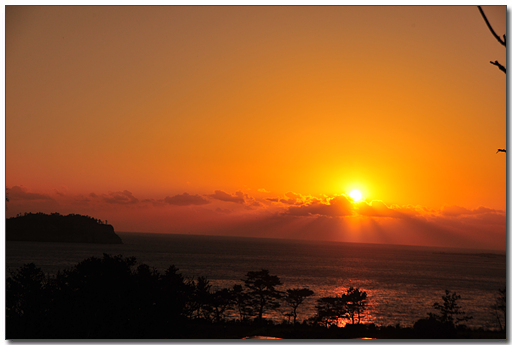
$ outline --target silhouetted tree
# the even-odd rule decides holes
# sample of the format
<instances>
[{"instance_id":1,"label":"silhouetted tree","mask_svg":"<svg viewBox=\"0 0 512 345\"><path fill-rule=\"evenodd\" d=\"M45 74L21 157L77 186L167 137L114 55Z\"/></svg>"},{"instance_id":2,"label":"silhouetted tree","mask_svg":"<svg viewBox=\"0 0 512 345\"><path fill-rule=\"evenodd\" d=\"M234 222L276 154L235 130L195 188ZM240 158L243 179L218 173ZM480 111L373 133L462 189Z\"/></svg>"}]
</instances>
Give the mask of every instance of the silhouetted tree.
<instances>
[{"instance_id":1,"label":"silhouetted tree","mask_svg":"<svg viewBox=\"0 0 512 345\"><path fill-rule=\"evenodd\" d=\"M233 303L233 299L232 301L233 296L232 291L226 288L222 289L214 292L211 296L211 300L210 304L212 309L214 320L215 322L219 322L223 320L227 310L232 309Z\"/></svg>"},{"instance_id":2,"label":"silhouetted tree","mask_svg":"<svg viewBox=\"0 0 512 345\"><path fill-rule=\"evenodd\" d=\"M360 323L361 317L361 313L366 309L367 305L367 293L358 289L359 288L350 287L347 291L342 297L343 300L346 305L347 317L351 320L353 325L355 322L355 317L357 314L357 323Z\"/></svg>"},{"instance_id":3,"label":"silhouetted tree","mask_svg":"<svg viewBox=\"0 0 512 345\"><path fill-rule=\"evenodd\" d=\"M455 292L451 293L449 290L445 290L445 294L442 298L443 302L442 304L438 303L439 302L434 303L433 308L439 311L441 314L428 313L429 317L430 317L443 323L447 323L451 324L456 325L461 322L464 322L472 319L472 316L465 316L465 312L461 311L461 307L458 305L457 301L461 299L461 296L456 294Z\"/></svg>"},{"instance_id":4,"label":"silhouetted tree","mask_svg":"<svg viewBox=\"0 0 512 345\"><path fill-rule=\"evenodd\" d=\"M342 296L332 297L325 297L318 300L316 305L317 313L317 320L327 326L334 325L338 325L340 317L350 319L352 324L354 324L357 316L357 323L360 323L361 319L361 315L367 307L367 293L358 288L350 287Z\"/></svg>"},{"instance_id":5,"label":"silhouetted tree","mask_svg":"<svg viewBox=\"0 0 512 345\"><path fill-rule=\"evenodd\" d=\"M210 311L208 317L215 322L222 322L226 315L226 311L236 307L242 320L246 320L248 316L261 314L275 304L267 302L262 312L261 305L255 302L260 293L250 297L238 283L231 289L222 289L212 293L209 281L202 276L196 283L183 277L175 266L170 266L163 274L144 264L135 268L136 258L105 255L100 258L89 258L55 276L45 276L41 269L32 264L25 265L10 274L6 281L6 339L165 339L217 337L228 334L232 336L247 332L247 324L237 327L232 323L226 323L216 328L204 322L192 319L197 316L197 305L195 301L202 293L206 296L201 309ZM401 333L408 336L414 334L422 338L455 338L460 328L453 324L468 319L456 304L460 297L447 291L442 303L435 303L434 307L441 315L430 313L430 317L417 321L414 326L414 333ZM352 312L347 311L363 300L364 292L351 288L341 296L318 299L316 322L323 322L326 326L339 324L340 318L360 318L356 307ZM364 325L347 325L342 333L334 329L326 333L308 333L315 330L304 323L304 328L294 328L294 335L318 335L332 337L372 336L375 329ZM274 293L279 279L264 270L247 275L248 286L265 285L259 281L266 281ZM295 299L297 307L310 294L310 289L291 289L286 292L289 299L295 292L300 298ZM505 312L505 290L500 290L501 298L497 300L496 308Z\"/></svg>"},{"instance_id":6,"label":"silhouetted tree","mask_svg":"<svg viewBox=\"0 0 512 345\"><path fill-rule=\"evenodd\" d=\"M127 332L126 324L136 316L134 305L138 302L134 287L135 280L131 270L137 260L133 257L124 258L120 255L114 256L104 254L102 258L93 257L86 259L79 263L71 270L66 270L57 276L55 282L58 293L55 297L51 318L55 320L55 325L59 327L57 331L61 338L116 338L121 337Z\"/></svg>"},{"instance_id":7,"label":"silhouetted tree","mask_svg":"<svg viewBox=\"0 0 512 345\"><path fill-rule=\"evenodd\" d=\"M194 290L194 286L191 282L186 280L182 274L178 273L178 269L172 264L165 272L161 279L162 283L162 306L163 308L162 313L166 313L168 316L169 323L179 321L183 321L183 318L187 318L191 317L195 309L194 307L192 298Z\"/></svg>"},{"instance_id":8,"label":"silhouetted tree","mask_svg":"<svg viewBox=\"0 0 512 345\"><path fill-rule=\"evenodd\" d=\"M151 337L155 332L156 323L154 319L158 314L158 304L160 300L159 285L160 287L161 274L155 269L144 264L140 264L134 272L133 293L136 297L133 307L136 311L128 323L133 338L141 339Z\"/></svg>"},{"instance_id":9,"label":"silhouetted tree","mask_svg":"<svg viewBox=\"0 0 512 345\"><path fill-rule=\"evenodd\" d=\"M197 282L194 287L194 296L193 301L195 305L194 308L196 312L196 317L205 319L209 320L212 312L211 305L211 285L209 281L206 277L200 276L202 277L198 277Z\"/></svg>"},{"instance_id":10,"label":"silhouetted tree","mask_svg":"<svg viewBox=\"0 0 512 345\"><path fill-rule=\"evenodd\" d=\"M506 288L503 289L499 289L498 292L495 302L492 307L501 331L506 330Z\"/></svg>"},{"instance_id":11,"label":"silhouetted tree","mask_svg":"<svg viewBox=\"0 0 512 345\"><path fill-rule=\"evenodd\" d=\"M37 267L32 263L24 265L14 272L11 272L11 276L6 279L6 329L8 338L16 337L20 334L24 334L25 338L40 338L44 333L44 326L41 321L47 317L48 311L52 306L49 300L47 279L41 269Z\"/></svg>"},{"instance_id":12,"label":"silhouetted tree","mask_svg":"<svg viewBox=\"0 0 512 345\"><path fill-rule=\"evenodd\" d=\"M317 313L316 318L319 323L324 323L326 327L333 325L338 325L339 319L344 317L347 312L346 305L345 301L343 300L342 296L337 296L335 297L324 297L317 300L317 306L316 304Z\"/></svg>"},{"instance_id":13,"label":"silhouetted tree","mask_svg":"<svg viewBox=\"0 0 512 345\"><path fill-rule=\"evenodd\" d=\"M254 315L254 311L250 302L250 298L247 293L245 293L241 284L235 284L232 289L232 300L235 307L238 312L240 321L246 321L249 317Z\"/></svg>"},{"instance_id":14,"label":"silhouetted tree","mask_svg":"<svg viewBox=\"0 0 512 345\"><path fill-rule=\"evenodd\" d=\"M304 301L308 297L313 295L315 293L311 290L306 288L297 288L293 289L288 289L285 296L285 300L292 308L292 312L290 316L293 316L293 322L295 325L297 317L297 309Z\"/></svg>"},{"instance_id":15,"label":"silhouetted tree","mask_svg":"<svg viewBox=\"0 0 512 345\"><path fill-rule=\"evenodd\" d=\"M282 285L280 279L274 275L270 275L268 270L263 269L259 271L249 271L246 275L246 279L243 280L248 290L248 295L250 298L251 303L257 311L257 319L262 321L263 313L267 310L274 310L280 307L279 299L282 297L282 292L276 290L276 287Z\"/></svg>"}]
</instances>

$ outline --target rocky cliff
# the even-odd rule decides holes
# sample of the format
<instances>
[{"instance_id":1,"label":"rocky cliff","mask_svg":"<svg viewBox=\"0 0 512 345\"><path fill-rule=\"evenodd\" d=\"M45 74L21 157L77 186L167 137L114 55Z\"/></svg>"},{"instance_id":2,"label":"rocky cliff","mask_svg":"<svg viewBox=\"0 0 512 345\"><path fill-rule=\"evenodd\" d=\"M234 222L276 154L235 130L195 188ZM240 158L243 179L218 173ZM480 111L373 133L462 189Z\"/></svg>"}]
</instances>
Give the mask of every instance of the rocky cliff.
<instances>
[{"instance_id":1,"label":"rocky cliff","mask_svg":"<svg viewBox=\"0 0 512 345\"><path fill-rule=\"evenodd\" d=\"M117 244L122 244L121 238L115 233L112 225L104 223L100 220L87 216L72 214L66 216L55 213L50 214L38 213L27 213L23 215L6 219L6 241L24 241L57 242L94 243Z\"/></svg>"}]
</instances>

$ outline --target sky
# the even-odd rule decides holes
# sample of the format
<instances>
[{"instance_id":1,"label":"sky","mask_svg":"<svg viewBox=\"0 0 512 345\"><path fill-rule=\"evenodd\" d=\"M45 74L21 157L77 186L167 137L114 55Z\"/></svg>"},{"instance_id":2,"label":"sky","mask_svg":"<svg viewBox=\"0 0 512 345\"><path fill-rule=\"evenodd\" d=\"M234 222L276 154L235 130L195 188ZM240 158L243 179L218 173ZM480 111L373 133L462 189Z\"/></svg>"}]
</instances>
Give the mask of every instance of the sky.
<instances>
[{"instance_id":1,"label":"sky","mask_svg":"<svg viewBox=\"0 0 512 345\"><path fill-rule=\"evenodd\" d=\"M495 151L506 146L506 75L489 61L506 62L506 49L492 36L476 6L138 6L7 6L6 12L6 159L7 217L27 212L81 213L110 222L117 232L179 233L495 249L506 249L506 154ZM500 37L506 32L506 6L483 6L486 15ZM361 201L350 197L351 190L361 191Z\"/></svg>"}]
</instances>

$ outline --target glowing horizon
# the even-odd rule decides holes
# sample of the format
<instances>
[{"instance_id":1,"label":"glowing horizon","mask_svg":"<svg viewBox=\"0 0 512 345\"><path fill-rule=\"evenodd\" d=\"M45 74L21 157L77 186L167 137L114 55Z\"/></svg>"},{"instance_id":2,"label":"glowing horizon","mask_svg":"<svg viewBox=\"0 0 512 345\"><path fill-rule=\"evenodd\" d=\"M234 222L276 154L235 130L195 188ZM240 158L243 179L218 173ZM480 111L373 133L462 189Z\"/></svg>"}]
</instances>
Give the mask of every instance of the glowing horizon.
<instances>
[{"instance_id":1,"label":"glowing horizon","mask_svg":"<svg viewBox=\"0 0 512 345\"><path fill-rule=\"evenodd\" d=\"M355 241L382 243L477 247L503 249L506 244L506 154L495 151L506 146L506 76L488 61L506 61L506 50L492 37L476 6L387 6L194 7L8 6L6 10L6 185L9 198L7 217L26 212L80 213L107 220L119 231L136 231ZM483 6L497 33L506 32L506 6Z\"/></svg>"}]
</instances>

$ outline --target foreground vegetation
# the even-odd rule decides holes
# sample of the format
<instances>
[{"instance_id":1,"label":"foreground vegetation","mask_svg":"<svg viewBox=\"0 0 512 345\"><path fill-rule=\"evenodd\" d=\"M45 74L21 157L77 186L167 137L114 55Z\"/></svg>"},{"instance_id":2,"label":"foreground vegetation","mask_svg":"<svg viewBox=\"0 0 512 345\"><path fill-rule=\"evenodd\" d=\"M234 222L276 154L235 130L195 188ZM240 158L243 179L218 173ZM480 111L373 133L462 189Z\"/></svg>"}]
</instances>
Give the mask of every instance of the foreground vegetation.
<instances>
[{"instance_id":1,"label":"foreground vegetation","mask_svg":"<svg viewBox=\"0 0 512 345\"><path fill-rule=\"evenodd\" d=\"M293 339L372 338L407 339L430 338L505 338L505 290L500 290L500 295L493 310L503 326L501 331L477 330L467 328L463 323L469 319L457 304L460 296L447 290L441 302L433 305L435 312L428 313L426 318L417 321L413 327L381 326L363 323L367 305L367 293L356 288L350 288L340 296L331 296L317 299L316 315L300 323L296 322L300 307L304 301L315 293L307 288L299 288L280 291L281 280L266 270L248 272L242 282L232 287L214 291L207 278L187 279L172 265L162 274L146 265L136 265L136 258L105 255L101 258L88 258L70 269L51 277L33 264L28 264L13 272L6 282L6 339L15 339L236 339L259 335ZM289 319L278 324L264 318L269 312L279 309Z\"/></svg>"}]
</instances>

